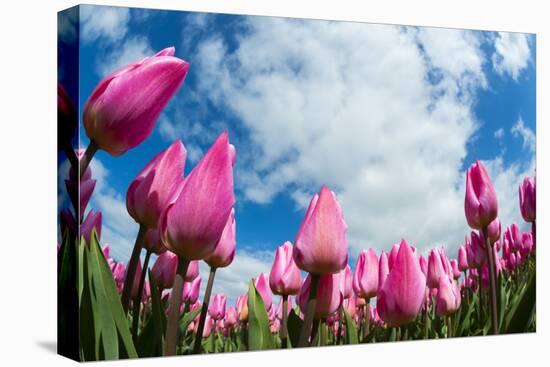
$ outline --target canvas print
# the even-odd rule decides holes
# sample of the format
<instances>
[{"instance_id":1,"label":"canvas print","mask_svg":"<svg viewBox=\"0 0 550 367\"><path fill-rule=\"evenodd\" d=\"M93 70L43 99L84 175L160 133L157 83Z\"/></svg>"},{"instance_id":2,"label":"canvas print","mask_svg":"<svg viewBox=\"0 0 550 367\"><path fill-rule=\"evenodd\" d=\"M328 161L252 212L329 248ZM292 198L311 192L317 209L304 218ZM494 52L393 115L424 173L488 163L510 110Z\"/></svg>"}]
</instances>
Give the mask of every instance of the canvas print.
<instances>
[{"instance_id":1,"label":"canvas print","mask_svg":"<svg viewBox=\"0 0 550 367\"><path fill-rule=\"evenodd\" d=\"M81 5L60 12L58 18L58 349L61 354L79 361L239 352L536 332L536 35L501 31L451 29L415 26Z\"/></svg>"}]
</instances>

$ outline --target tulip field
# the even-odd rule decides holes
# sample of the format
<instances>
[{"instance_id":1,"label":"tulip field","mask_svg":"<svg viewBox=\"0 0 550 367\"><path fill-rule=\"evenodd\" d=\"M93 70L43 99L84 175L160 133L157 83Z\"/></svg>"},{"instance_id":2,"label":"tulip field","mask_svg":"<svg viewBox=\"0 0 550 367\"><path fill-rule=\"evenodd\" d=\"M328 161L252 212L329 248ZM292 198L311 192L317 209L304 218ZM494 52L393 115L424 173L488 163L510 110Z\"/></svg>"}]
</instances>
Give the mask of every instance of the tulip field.
<instances>
[{"instance_id":1,"label":"tulip field","mask_svg":"<svg viewBox=\"0 0 550 367\"><path fill-rule=\"evenodd\" d=\"M152 152L128 188L125 196L127 212L139 230L127 262L112 258L109 246L101 242L102 212L89 207L97 182L90 164L100 150L123 162L124 153L145 141L152 132L163 109L183 83L191 65L176 57L173 46L122 68L105 77L90 94L80 117L62 84L58 86L59 149L72 166L64 182L72 207L60 209L60 243L58 247L58 341L60 354L82 361L201 354L490 335L536 331L536 177L526 177L519 187L516 207L525 223L500 223L499 204L493 183L481 160L474 162L466 172L463 221L471 228L459 245L457 253L450 253L440 246L422 254L406 237L407 233L396 233L400 243L377 244L385 251L366 248L355 255L348 248L346 214L335 192L326 186L317 187L295 236L275 249L269 274L260 273L250 281L236 302L228 302L224 293L212 293L217 274L230 267L236 256L239 213L235 211L234 170L240 146L229 143L231 131L223 131L184 178L187 151L183 140L177 140L160 152ZM76 133L80 119L89 144L83 149L75 149L69 142ZM210 268L208 276L201 279L198 262L203 262Z\"/></svg>"}]
</instances>

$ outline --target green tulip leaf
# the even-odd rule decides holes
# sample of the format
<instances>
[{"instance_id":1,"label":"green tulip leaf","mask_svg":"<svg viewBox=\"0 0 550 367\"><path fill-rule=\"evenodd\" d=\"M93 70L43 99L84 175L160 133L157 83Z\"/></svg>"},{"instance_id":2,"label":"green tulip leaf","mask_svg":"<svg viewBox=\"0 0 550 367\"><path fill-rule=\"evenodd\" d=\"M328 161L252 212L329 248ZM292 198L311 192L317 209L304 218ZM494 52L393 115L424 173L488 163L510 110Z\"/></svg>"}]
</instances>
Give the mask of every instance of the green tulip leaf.
<instances>
[{"instance_id":1,"label":"green tulip leaf","mask_svg":"<svg viewBox=\"0 0 550 367\"><path fill-rule=\"evenodd\" d=\"M287 322L287 327L288 339L290 342L291 346L296 347L298 344L299 338L303 323L303 320L299 317L294 309L292 309L289 314Z\"/></svg>"},{"instance_id":2,"label":"green tulip leaf","mask_svg":"<svg viewBox=\"0 0 550 367\"><path fill-rule=\"evenodd\" d=\"M345 340L346 344L358 344L358 335L356 327L354 322L345 308L343 308L345 327Z\"/></svg>"},{"instance_id":3,"label":"green tulip leaf","mask_svg":"<svg viewBox=\"0 0 550 367\"><path fill-rule=\"evenodd\" d=\"M261 296L256 289L252 280L250 282L248 293L248 308L249 312L248 327L248 350L263 350L272 348L271 335L269 325L269 319Z\"/></svg>"}]
</instances>

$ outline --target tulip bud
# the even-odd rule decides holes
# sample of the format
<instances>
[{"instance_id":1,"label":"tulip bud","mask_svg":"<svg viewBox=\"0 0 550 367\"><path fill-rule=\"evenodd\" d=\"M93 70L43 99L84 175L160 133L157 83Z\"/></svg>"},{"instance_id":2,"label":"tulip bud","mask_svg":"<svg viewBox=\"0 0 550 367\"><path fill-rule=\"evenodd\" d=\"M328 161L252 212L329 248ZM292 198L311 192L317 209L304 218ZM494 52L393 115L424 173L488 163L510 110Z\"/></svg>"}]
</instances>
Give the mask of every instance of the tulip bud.
<instances>
[{"instance_id":1,"label":"tulip bud","mask_svg":"<svg viewBox=\"0 0 550 367\"><path fill-rule=\"evenodd\" d=\"M126 198L126 204L128 212L136 222L148 228L157 228L159 217L162 211L166 206L170 197L177 188L182 184L184 167L186 156L186 151L180 139L165 150L155 156L138 174L129 186Z\"/></svg>"},{"instance_id":2,"label":"tulip bud","mask_svg":"<svg viewBox=\"0 0 550 367\"><path fill-rule=\"evenodd\" d=\"M377 310L380 316L389 327L395 327L403 325L415 319L421 309L424 300L426 281L425 277L421 270L417 257L413 254L412 250L404 240L402 239L398 253L393 266L386 279L379 289L377 297Z\"/></svg>"},{"instance_id":3,"label":"tulip bud","mask_svg":"<svg viewBox=\"0 0 550 367\"><path fill-rule=\"evenodd\" d=\"M520 253L521 253L523 257L525 257L532 252L533 246L533 237L532 233L526 232L525 231L522 235L522 245L520 249Z\"/></svg>"},{"instance_id":4,"label":"tulip bud","mask_svg":"<svg viewBox=\"0 0 550 367\"><path fill-rule=\"evenodd\" d=\"M248 308L248 297L246 294L238 297L236 305L236 308L239 315L239 320L242 322L247 322L248 320L248 313L249 315Z\"/></svg>"},{"instance_id":5,"label":"tulip bud","mask_svg":"<svg viewBox=\"0 0 550 367\"><path fill-rule=\"evenodd\" d=\"M490 244L494 244L496 242L500 239L501 231L501 224L499 218L497 217L489 224L488 229L488 235Z\"/></svg>"},{"instance_id":6,"label":"tulip bud","mask_svg":"<svg viewBox=\"0 0 550 367\"><path fill-rule=\"evenodd\" d=\"M510 227L507 228L504 235L505 239L507 239L509 243L511 250L515 252L519 251L522 245L522 237L521 232L517 224L513 223Z\"/></svg>"},{"instance_id":7,"label":"tulip bud","mask_svg":"<svg viewBox=\"0 0 550 367\"><path fill-rule=\"evenodd\" d=\"M460 246L458 252L458 267L460 271L464 271L468 270L469 266L468 264L467 257L466 249L464 246Z\"/></svg>"},{"instance_id":8,"label":"tulip bud","mask_svg":"<svg viewBox=\"0 0 550 367\"><path fill-rule=\"evenodd\" d=\"M190 282L188 281L184 282L184 286L182 292L182 301L185 303L193 304L197 302L200 290L201 279L198 275L195 279Z\"/></svg>"},{"instance_id":9,"label":"tulip bud","mask_svg":"<svg viewBox=\"0 0 550 367\"><path fill-rule=\"evenodd\" d=\"M123 263L117 263L111 270L113 274L113 277L117 286L118 293L122 292L125 277L126 273L126 270Z\"/></svg>"},{"instance_id":10,"label":"tulip bud","mask_svg":"<svg viewBox=\"0 0 550 367\"><path fill-rule=\"evenodd\" d=\"M328 316L338 310L341 306L343 301L343 297L340 291L340 273L332 274L329 273L319 276L316 297L314 317L316 319L320 319ZM309 298L311 283L311 273L304 281L300 290L296 298L296 302L299 306L301 310L305 310Z\"/></svg>"},{"instance_id":11,"label":"tulip bud","mask_svg":"<svg viewBox=\"0 0 550 367\"><path fill-rule=\"evenodd\" d=\"M423 273L427 278L428 275L428 262L424 256L420 256L419 259L419 264Z\"/></svg>"},{"instance_id":12,"label":"tulip bud","mask_svg":"<svg viewBox=\"0 0 550 367\"><path fill-rule=\"evenodd\" d=\"M534 222L536 219L536 183L534 178L529 177L525 177L522 183L519 187L519 198L520 208L523 219L527 222Z\"/></svg>"},{"instance_id":13,"label":"tulip bud","mask_svg":"<svg viewBox=\"0 0 550 367\"><path fill-rule=\"evenodd\" d=\"M468 263L471 267L476 268L480 268L486 262L486 258L484 246L483 236L473 231L471 233L471 243L466 248L468 259Z\"/></svg>"},{"instance_id":14,"label":"tulip bud","mask_svg":"<svg viewBox=\"0 0 550 367\"><path fill-rule=\"evenodd\" d=\"M427 284L429 288L437 288L439 284L439 280L442 276L446 276L447 274L443 266L442 260L440 252L436 249L432 249L429 254L428 265L428 271Z\"/></svg>"},{"instance_id":15,"label":"tulip bud","mask_svg":"<svg viewBox=\"0 0 550 367\"><path fill-rule=\"evenodd\" d=\"M461 272L458 267L458 263L456 259L451 259L450 261L453 278L456 279L460 278L461 274Z\"/></svg>"},{"instance_id":16,"label":"tulip bud","mask_svg":"<svg viewBox=\"0 0 550 367\"><path fill-rule=\"evenodd\" d=\"M394 244L393 243L392 248L388 257L388 267L391 272L391 270L392 268L396 258L397 254L399 250L399 244Z\"/></svg>"},{"instance_id":17,"label":"tulip bud","mask_svg":"<svg viewBox=\"0 0 550 367\"><path fill-rule=\"evenodd\" d=\"M225 318L224 322L226 327L228 328L232 328L236 326L238 322L238 316L236 308L232 306L230 306L227 310L225 314Z\"/></svg>"},{"instance_id":18,"label":"tulip bud","mask_svg":"<svg viewBox=\"0 0 550 367\"><path fill-rule=\"evenodd\" d=\"M389 273L389 269L388 260L387 254L383 251L380 256L379 263L378 284L378 288L377 292L379 291L382 285L386 279Z\"/></svg>"},{"instance_id":19,"label":"tulip bud","mask_svg":"<svg viewBox=\"0 0 550 367\"><path fill-rule=\"evenodd\" d=\"M356 303L357 297L355 296L353 296L346 299L344 299L343 305L348 313L352 319L355 318L357 306L357 301Z\"/></svg>"},{"instance_id":20,"label":"tulip bud","mask_svg":"<svg viewBox=\"0 0 550 367\"><path fill-rule=\"evenodd\" d=\"M375 251L371 247L370 249L361 251L357 259L353 279L353 289L356 295L363 298L368 299L376 296L378 288L379 268L379 261Z\"/></svg>"},{"instance_id":21,"label":"tulip bud","mask_svg":"<svg viewBox=\"0 0 550 367\"><path fill-rule=\"evenodd\" d=\"M491 181L483 165L480 161L476 161L466 172L465 212L467 221L471 228L480 230L489 225L498 215L498 204L495 191Z\"/></svg>"},{"instance_id":22,"label":"tulip bud","mask_svg":"<svg viewBox=\"0 0 550 367\"><path fill-rule=\"evenodd\" d=\"M295 264L293 256L293 247L291 243L287 241L281 246L277 248L274 261L270 272L269 281L270 287L274 294L281 295L294 295L298 293L301 285L301 276L299 268Z\"/></svg>"},{"instance_id":23,"label":"tulip bud","mask_svg":"<svg viewBox=\"0 0 550 367\"><path fill-rule=\"evenodd\" d=\"M83 237L87 244L89 244L91 240L91 235L94 228L97 234L98 242L101 236L102 220L102 215L100 211L90 210L87 215L83 222L81 223L80 228L80 236Z\"/></svg>"},{"instance_id":24,"label":"tulip bud","mask_svg":"<svg viewBox=\"0 0 550 367\"><path fill-rule=\"evenodd\" d=\"M233 183L233 173L227 132L224 132L216 141L192 171L185 179L179 193L175 193L160 217L159 228L164 245L179 256L189 260L197 260L209 257L214 251L221 237L234 204Z\"/></svg>"},{"instance_id":25,"label":"tulip bud","mask_svg":"<svg viewBox=\"0 0 550 367\"><path fill-rule=\"evenodd\" d=\"M225 295L216 293L213 298L211 302L209 307L208 312L210 315L214 320L218 320L223 319L224 316L225 318L226 299Z\"/></svg>"},{"instance_id":26,"label":"tulip bud","mask_svg":"<svg viewBox=\"0 0 550 367\"><path fill-rule=\"evenodd\" d=\"M268 283L268 281L266 277L263 273L263 272L259 274L259 276L255 279L254 284L256 289L260 295L263 301L266 311L267 311L271 308L272 302L272 293Z\"/></svg>"},{"instance_id":27,"label":"tulip bud","mask_svg":"<svg viewBox=\"0 0 550 367\"><path fill-rule=\"evenodd\" d=\"M96 87L86 103L83 113L83 123L87 136L100 148L114 156L118 156L130 149L142 143L150 134L161 112L183 82L189 67L188 63L180 59L173 57L173 49L169 52L160 52L156 55L126 66L103 79Z\"/></svg>"},{"instance_id":28,"label":"tulip bud","mask_svg":"<svg viewBox=\"0 0 550 367\"><path fill-rule=\"evenodd\" d=\"M210 267L217 268L221 268L226 267L231 264L234 258L236 250L236 224L235 220L234 209L231 209L231 211L221 236L212 254L204 260Z\"/></svg>"},{"instance_id":29,"label":"tulip bud","mask_svg":"<svg viewBox=\"0 0 550 367\"><path fill-rule=\"evenodd\" d=\"M151 271L154 277L156 283L159 288L164 289L172 288L175 280L177 270L178 260L177 255L170 251L166 251L158 257ZM184 282L192 282L198 275L198 261L190 261L188 267L184 280Z\"/></svg>"},{"instance_id":30,"label":"tulip bud","mask_svg":"<svg viewBox=\"0 0 550 367\"><path fill-rule=\"evenodd\" d=\"M69 179L65 180L66 188L74 208L78 208L81 219L84 214L95 187L96 181L91 178L92 176L91 169L88 167L80 181L75 172L76 168L72 166L69 172ZM84 153L83 149L76 152L76 157L80 160ZM77 183L80 182L80 185Z\"/></svg>"},{"instance_id":31,"label":"tulip bud","mask_svg":"<svg viewBox=\"0 0 550 367\"><path fill-rule=\"evenodd\" d=\"M457 311L460 306L461 300L460 289L458 285L455 281L451 281L448 277L441 277L439 281L438 290L436 298L436 314L438 317L447 316Z\"/></svg>"},{"instance_id":32,"label":"tulip bud","mask_svg":"<svg viewBox=\"0 0 550 367\"><path fill-rule=\"evenodd\" d=\"M323 186L319 194L316 194L312 199L304 219L297 234L293 251L294 260L298 267L303 270L316 275L331 273L337 273L343 269L347 263L348 253L348 247L346 235L346 225L343 218L343 213L334 193L325 186Z\"/></svg>"},{"instance_id":33,"label":"tulip bud","mask_svg":"<svg viewBox=\"0 0 550 367\"><path fill-rule=\"evenodd\" d=\"M275 319L270 325L270 330L272 334L275 334L279 332L280 328L280 321L277 319Z\"/></svg>"},{"instance_id":34,"label":"tulip bud","mask_svg":"<svg viewBox=\"0 0 550 367\"><path fill-rule=\"evenodd\" d=\"M353 283L350 266L346 265L345 269L340 272L340 279L341 283L340 285L340 289L344 298L345 299L349 298L353 295L352 284ZM376 265L378 265L378 259L376 259ZM376 282L377 280L377 274L376 276Z\"/></svg>"},{"instance_id":35,"label":"tulip bud","mask_svg":"<svg viewBox=\"0 0 550 367\"><path fill-rule=\"evenodd\" d=\"M166 248L162 243L160 238L160 234L157 228L150 228L145 232L144 246L147 250L158 255L160 255L168 250Z\"/></svg>"}]
</instances>

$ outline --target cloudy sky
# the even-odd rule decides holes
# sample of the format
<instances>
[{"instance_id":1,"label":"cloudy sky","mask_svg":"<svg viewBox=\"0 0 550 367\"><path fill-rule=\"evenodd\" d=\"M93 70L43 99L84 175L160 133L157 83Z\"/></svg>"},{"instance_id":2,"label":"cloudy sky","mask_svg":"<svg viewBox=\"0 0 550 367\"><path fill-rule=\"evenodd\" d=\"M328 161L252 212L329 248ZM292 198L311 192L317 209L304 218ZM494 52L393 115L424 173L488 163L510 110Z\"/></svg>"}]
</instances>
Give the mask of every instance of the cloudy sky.
<instances>
[{"instance_id":1,"label":"cloudy sky","mask_svg":"<svg viewBox=\"0 0 550 367\"><path fill-rule=\"evenodd\" d=\"M191 62L187 80L161 116L151 136L142 145L115 159L100 151L91 165L98 183L90 206L103 212L102 242L110 244L112 255L119 261L128 261L138 227L125 210L125 193L130 182L147 161L178 138L182 140L188 151L187 171L194 166L218 135L226 129L239 154L235 168L237 237L237 255L231 267L218 271L213 291L226 293L231 301L246 290L248 280L262 271L269 274L274 249L286 240L293 241L311 196L324 184L337 193L347 223L351 267L359 250L373 246L378 253L404 238L425 253L434 246L444 246L453 257L468 230L463 211L465 171L477 158L485 162L497 190L502 224L522 223L518 208L517 187L524 176L535 173L535 36L526 34L291 19L84 6L80 9L80 103L81 109L94 86L107 74L125 64L150 55L168 46L176 46L176 56ZM70 26L60 29L71 37ZM84 134L80 140L84 146L89 142Z\"/></svg>"}]
</instances>

